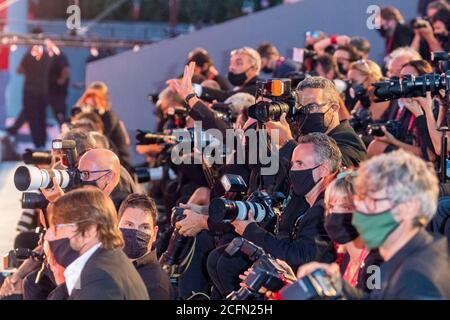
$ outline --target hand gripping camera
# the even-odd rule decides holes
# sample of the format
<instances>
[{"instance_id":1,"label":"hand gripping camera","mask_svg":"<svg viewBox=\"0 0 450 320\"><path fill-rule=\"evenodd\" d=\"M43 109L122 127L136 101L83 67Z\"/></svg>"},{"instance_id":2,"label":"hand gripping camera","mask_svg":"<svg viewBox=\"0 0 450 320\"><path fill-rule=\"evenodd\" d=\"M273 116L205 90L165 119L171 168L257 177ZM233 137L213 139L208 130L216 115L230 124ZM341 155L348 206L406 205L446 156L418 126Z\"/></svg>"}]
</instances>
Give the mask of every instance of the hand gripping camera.
<instances>
[{"instance_id":1,"label":"hand gripping camera","mask_svg":"<svg viewBox=\"0 0 450 320\"><path fill-rule=\"evenodd\" d=\"M252 261L254 261L251 272L248 275L244 281L245 285L238 290L231 293L227 296L227 300L248 300L261 298L261 295L257 292L263 287L272 292L276 292L289 283L296 281L296 277L291 268L284 264L281 264L269 255L265 253L263 249L257 246L251 242L243 238L235 238L225 249L226 253L232 256L240 251Z\"/></svg>"}]
</instances>

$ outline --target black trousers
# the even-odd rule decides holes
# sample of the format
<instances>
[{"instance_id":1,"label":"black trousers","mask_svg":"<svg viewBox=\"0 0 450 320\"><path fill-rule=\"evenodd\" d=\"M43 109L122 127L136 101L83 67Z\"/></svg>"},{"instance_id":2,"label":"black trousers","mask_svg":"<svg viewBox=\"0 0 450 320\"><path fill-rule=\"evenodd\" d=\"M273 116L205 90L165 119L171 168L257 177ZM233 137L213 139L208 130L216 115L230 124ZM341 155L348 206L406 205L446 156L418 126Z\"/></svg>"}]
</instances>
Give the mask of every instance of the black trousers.
<instances>
[{"instance_id":1,"label":"black trousers","mask_svg":"<svg viewBox=\"0 0 450 320\"><path fill-rule=\"evenodd\" d=\"M189 297L194 293L201 292L210 295L213 282L208 272L207 263L210 254L215 248L230 242L236 235L234 234L225 234L219 238L212 236L208 231L201 231L196 237L194 256L189 266L179 279L178 288L179 297L185 299ZM214 296L213 298L218 298Z\"/></svg>"},{"instance_id":2,"label":"black trousers","mask_svg":"<svg viewBox=\"0 0 450 320\"><path fill-rule=\"evenodd\" d=\"M241 280L239 279L239 275L244 273L254 263L239 251L232 256L228 255L225 251L227 245L224 245L213 250L208 256L207 265L208 273L213 282L217 294L216 299L224 299L230 292L239 290Z\"/></svg>"},{"instance_id":3,"label":"black trousers","mask_svg":"<svg viewBox=\"0 0 450 320\"><path fill-rule=\"evenodd\" d=\"M36 148L41 148L45 146L46 142L46 110L47 100L45 95L37 93L25 91L23 97L23 107L19 115L11 129L12 132L17 132L24 123L28 121L30 128L33 142Z\"/></svg>"}]
</instances>

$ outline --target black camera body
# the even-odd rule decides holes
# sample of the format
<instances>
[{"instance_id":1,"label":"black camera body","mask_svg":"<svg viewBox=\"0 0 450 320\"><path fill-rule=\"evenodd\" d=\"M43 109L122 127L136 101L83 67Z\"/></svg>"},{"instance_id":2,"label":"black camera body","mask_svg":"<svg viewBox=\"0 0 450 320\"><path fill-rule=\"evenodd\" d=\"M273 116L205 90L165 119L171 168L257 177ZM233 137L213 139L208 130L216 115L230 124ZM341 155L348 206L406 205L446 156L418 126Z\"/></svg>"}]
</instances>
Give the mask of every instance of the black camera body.
<instances>
[{"instance_id":1,"label":"black camera body","mask_svg":"<svg viewBox=\"0 0 450 320\"><path fill-rule=\"evenodd\" d=\"M385 123L375 123L368 125L367 130L367 134L379 137L384 136L384 133L381 126L385 126L388 132L392 134L395 138L401 140L404 134L401 122L395 120L391 120Z\"/></svg>"},{"instance_id":2,"label":"black camera body","mask_svg":"<svg viewBox=\"0 0 450 320\"><path fill-rule=\"evenodd\" d=\"M338 290L324 270L320 269L314 270L314 272L283 288L278 292L280 300L336 300L342 298L342 293Z\"/></svg>"},{"instance_id":3,"label":"black camera body","mask_svg":"<svg viewBox=\"0 0 450 320\"><path fill-rule=\"evenodd\" d=\"M50 151L34 151L30 149L26 149L22 156L22 159L25 164L30 165L50 165L52 162L53 157Z\"/></svg>"},{"instance_id":4,"label":"black camera body","mask_svg":"<svg viewBox=\"0 0 450 320\"><path fill-rule=\"evenodd\" d=\"M446 52L432 52L433 62L436 66L437 71L441 73L431 73L418 76L410 75L405 75L401 81L398 77L394 77L388 80L372 83L375 88L374 92L378 102L383 101L387 101L402 98L425 97L427 92L430 92L432 96L437 96L440 90L444 90L447 95L450 90L450 54Z\"/></svg>"},{"instance_id":5,"label":"black camera body","mask_svg":"<svg viewBox=\"0 0 450 320\"><path fill-rule=\"evenodd\" d=\"M236 116L232 111L233 110L229 107L233 104L229 103L213 103L211 107L216 113L217 116L228 124L230 125L236 122L237 117Z\"/></svg>"},{"instance_id":6,"label":"black camera body","mask_svg":"<svg viewBox=\"0 0 450 320\"><path fill-rule=\"evenodd\" d=\"M270 121L278 121L283 113L286 113L288 121L294 122L298 112L296 107L297 103L295 92L291 87L291 79L270 79L259 83L258 82L259 87L257 91L257 98L261 97L272 100L270 101L260 101L248 108L248 115L262 123Z\"/></svg>"},{"instance_id":7,"label":"black camera body","mask_svg":"<svg viewBox=\"0 0 450 320\"><path fill-rule=\"evenodd\" d=\"M42 193L28 192L24 192L23 191L21 200L22 208L23 209L42 209L47 208L49 202Z\"/></svg>"},{"instance_id":8,"label":"black camera body","mask_svg":"<svg viewBox=\"0 0 450 320\"><path fill-rule=\"evenodd\" d=\"M171 223L173 230L169 243L168 247L164 253L160 257L159 261L164 271L171 277L177 277L184 272L184 267L186 267L186 259L189 254L189 250L192 246L187 245L191 242L192 244L192 238L183 236L179 234L178 230L175 228L175 224L185 218L184 209L179 207L174 207L172 210Z\"/></svg>"},{"instance_id":9,"label":"black camera body","mask_svg":"<svg viewBox=\"0 0 450 320\"><path fill-rule=\"evenodd\" d=\"M419 29L427 27L427 18L418 17L413 20L411 24L414 30L415 29Z\"/></svg>"},{"instance_id":10,"label":"black camera body","mask_svg":"<svg viewBox=\"0 0 450 320\"><path fill-rule=\"evenodd\" d=\"M227 297L228 300L248 300L258 298L260 297L259 290L263 287L272 292L277 292L286 285L295 281L296 279L295 275L291 269L277 262L277 260L265 253L263 249L257 246L251 242L243 238L235 238L225 249L226 253L232 256L239 251L248 257L252 261L254 261L251 272L248 275L244 281L245 286L237 291L230 293Z\"/></svg>"}]
</instances>

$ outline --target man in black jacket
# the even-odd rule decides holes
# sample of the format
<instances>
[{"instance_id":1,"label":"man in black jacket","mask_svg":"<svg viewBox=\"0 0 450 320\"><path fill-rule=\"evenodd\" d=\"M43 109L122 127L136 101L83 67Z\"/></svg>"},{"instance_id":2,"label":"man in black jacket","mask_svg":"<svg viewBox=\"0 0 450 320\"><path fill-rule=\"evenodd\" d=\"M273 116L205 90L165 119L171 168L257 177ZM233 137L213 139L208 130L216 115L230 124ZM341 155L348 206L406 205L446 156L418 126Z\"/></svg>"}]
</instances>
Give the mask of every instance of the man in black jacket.
<instances>
[{"instance_id":1,"label":"man in black jacket","mask_svg":"<svg viewBox=\"0 0 450 320\"><path fill-rule=\"evenodd\" d=\"M158 227L156 224L157 214L157 210L155 202L145 194L130 194L122 203L119 210L119 228L122 233L125 244L123 249L125 253L132 262L145 284L151 300L169 300L173 298L173 294L168 275L162 269L156 255L156 251L153 247L158 231Z\"/></svg>"},{"instance_id":2,"label":"man in black jacket","mask_svg":"<svg viewBox=\"0 0 450 320\"><path fill-rule=\"evenodd\" d=\"M123 242L118 226L116 211L112 202L106 195L97 188L89 187L74 190L62 196L51 205L49 209L50 226L45 238L49 246L49 262L58 285L65 281L69 300L145 300L149 298L146 288L137 271L121 249ZM66 259L72 261L64 269Z\"/></svg>"},{"instance_id":3,"label":"man in black jacket","mask_svg":"<svg viewBox=\"0 0 450 320\"><path fill-rule=\"evenodd\" d=\"M388 7L382 8L380 14L380 29L376 30L379 31L382 37L386 38L385 49L385 56L389 54L397 48L406 46L406 47L410 45L413 39L414 35L414 31L408 26L404 23L404 19L398 9L389 5Z\"/></svg>"},{"instance_id":4,"label":"man in black jacket","mask_svg":"<svg viewBox=\"0 0 450 320\"><path fill-rule=\"evenodd\" d=\"M435 239L423 229L436 212L438 193L438 180L433 170L420 158L401 150L387 154L383 154L370 159L360 167L355 183L355 211L352 222L360 234L369 249L379 248L380 255L385 261L380 268L372 274L370 284L374 290L368 295L350 287L346 282L342 282L337 264L329 265L314 263L299 268L298 276L301 277L319 268L323 269L339 283L343 284L343 292L346 298L387 300L398 299L450 299L450 263L446 239Z\"/></svg>"},{"instance_id":5,"label":"man in black jacket","mask_svg":"<svg viewBox=\"0 0 450 320\"><path fill-rule=\"evenodd\" d=\"M197 89L201 91L199 94L200 98L209 101L217 100L217 101L222 102L234 94L240 92L244 92L255 95L261 67L261 58L257 51L248 47L245 47L232 51L230 55L230 62L228 76L228 80L234 88L228 91L218 90L198 86Z\"/></svg>"},{"instance_id":6,"label":"man in black jacket","mask_svg":"<svg viewBox=\"0 0 450 320\"><path fill-rule=\"evenodd\" d=\"M289 174L292 187L292 191L280 216L277 221L274 233L269 232L258 225L253 218L253 213L249 214L246 220L232 222L236 233L253 242L275 258L284 260L293 268L311 261L330 261L335 258L334 250L324 228L324 213L323 194L326 187L334 178L341 164L341 154L335 142L323 133L311 133L300 138L299 146L295 150L292 157L293 165ZM241 254L230 256L224 252L225 247L219 247L208 256L208 271L216 287L223 296L239 287L238 275L251 266L251 262Z\"/></svg>"},{"instance_id":7,"label":"man in black jacket","mask_svg":"<svg viewBox=\"0 0 450 320\"><path fill-rule=\"evenodd\" d=\"M339 122L339 95L333 82L322 77L310 77L300 82L297 88L298 98L301 115L299 121L300 130L299 134L302 135L314 132L320 132L325 133L335 140L342 154L342 164L347 167L351 167L358 166L360 162L367 158L367 152L363 142L354 131L347 120ZM285 115L282 115L279 122L273 121L267 122L266 126L270 134L271 130L278 129L279 134L280 158L290 160L293 151L297 144L293 137L289 124L286 120Z\"/></svg>"}]
</instances>

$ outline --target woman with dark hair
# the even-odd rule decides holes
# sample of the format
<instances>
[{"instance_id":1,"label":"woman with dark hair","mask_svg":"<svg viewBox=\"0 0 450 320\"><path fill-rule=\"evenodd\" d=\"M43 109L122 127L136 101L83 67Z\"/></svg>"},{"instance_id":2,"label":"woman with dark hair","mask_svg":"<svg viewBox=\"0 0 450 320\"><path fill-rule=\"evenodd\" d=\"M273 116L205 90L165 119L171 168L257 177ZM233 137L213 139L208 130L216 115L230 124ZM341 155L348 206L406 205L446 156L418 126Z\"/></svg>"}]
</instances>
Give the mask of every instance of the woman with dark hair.
<instances>
[{"instance_id":1,"label":"woman with dark hair","mask_svg":"<svg viewBox=\"0 0 450 320\"><path fill-rule=\"evenodd\" d=\"M396 137L383 126L382 127L384 134L383 136L377 136L370 144L368 148L369 157L375 155L392 151L398 149L403 149L427 160L434 161L436 157L435 149L427 129L427 121L430 120L434 121L433 113L427 114L421 106L419 100L424 98L416 97L414 98L399 98L399 104L405 108L399 109L399 112L407 111L412 114L408 123L406 123L406 127L402 126L400 130L402 133L402 137ZM432 67L426 60L414 60L402 66L400 73L401 80L408 75L419 76L432 72Z\"/></svg>"}]
</instances>

